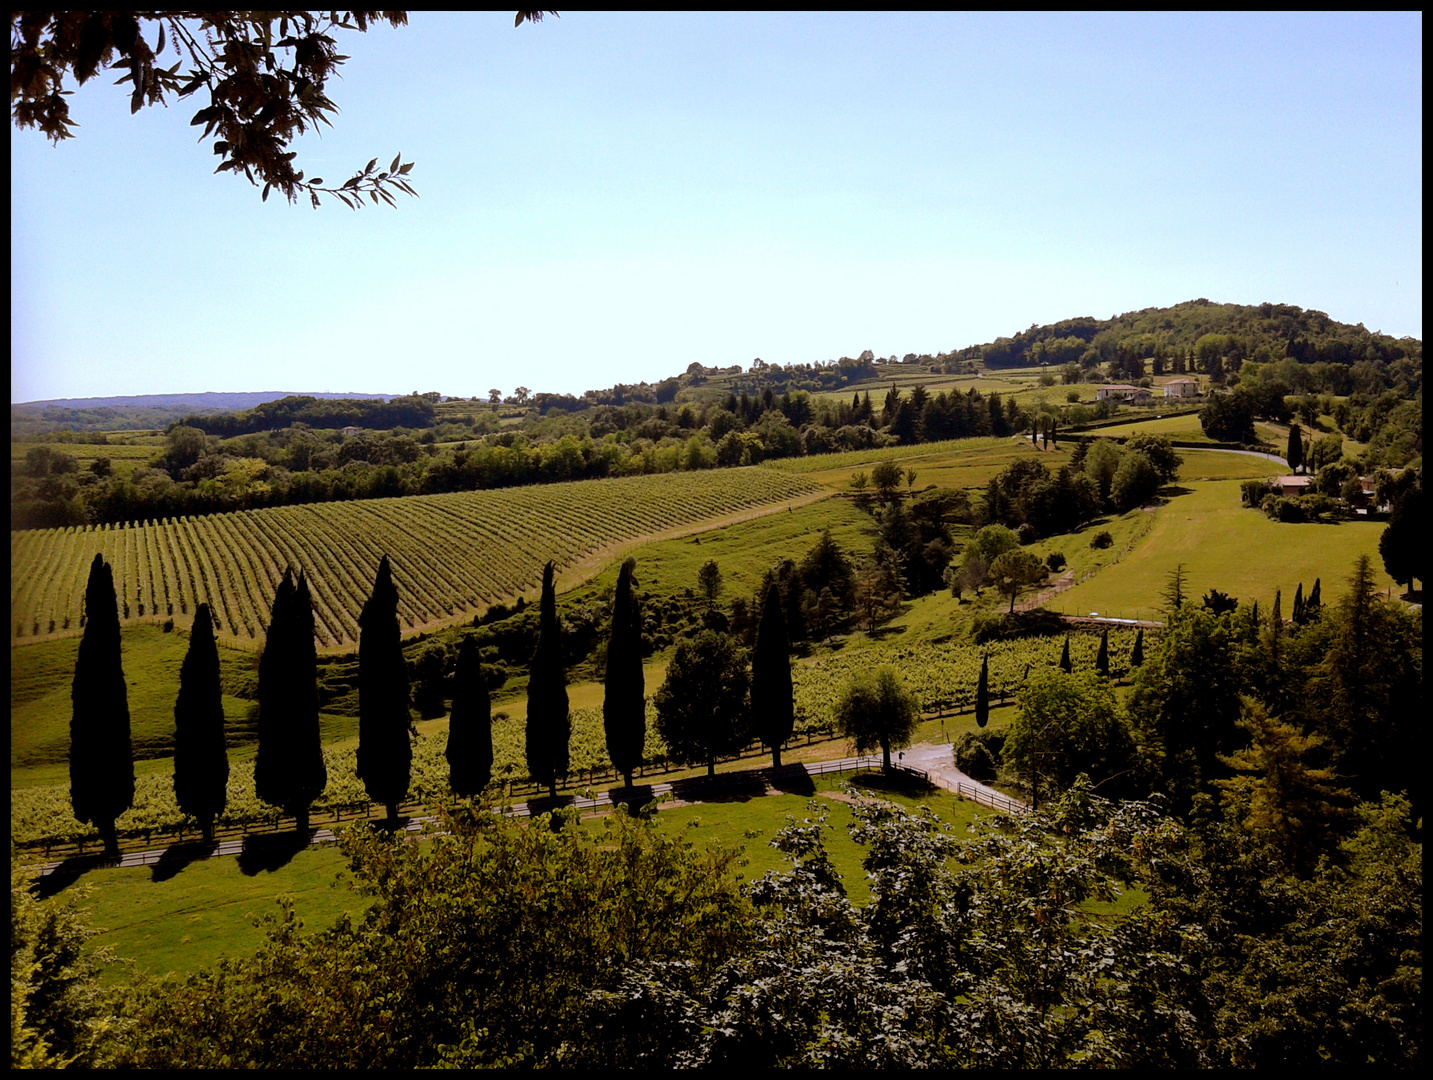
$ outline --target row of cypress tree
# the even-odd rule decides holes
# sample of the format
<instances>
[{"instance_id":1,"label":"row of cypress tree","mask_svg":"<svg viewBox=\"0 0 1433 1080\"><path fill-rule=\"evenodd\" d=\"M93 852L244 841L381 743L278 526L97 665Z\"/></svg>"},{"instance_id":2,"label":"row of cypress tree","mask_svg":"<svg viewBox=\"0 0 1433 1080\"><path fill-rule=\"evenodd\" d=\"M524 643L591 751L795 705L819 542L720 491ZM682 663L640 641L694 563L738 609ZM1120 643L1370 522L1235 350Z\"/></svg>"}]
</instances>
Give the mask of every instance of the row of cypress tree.
<instances>
[{"instance_id":1,"label":"row of cypress tree","mask_svg":"<svg viewBox=\"0 0 1433 1080\"><path fill-rule=\"evenodd\" d=\"M308 831L310 806L328 785L320 733L312 595L306 576L287 569L276 593L258 672L258 744L254 772L257 797L295 819L298 832ZM118 611L111 567L96 555L86 591L86 623L73 683L70 761L72 806L79 821L96 826L109 853L119 852L114 821L133 804L134 784L127 693L121 662ZM356 770L370 799L385 806L392 824L410 787L412 755L408 673L401 646L397 590L388 556L384 555L359 620L359 742ZM207 841L226 805L228 774L219 659L209 605L201 604L196 612L175 706L175 793L180 810L198 821ZM634 559L622 565L615 594L605 680L604 725L609 756L628 787L642 758L646 735L646 704ZM554 564L544 566L538 642L530 669L526 745L529 774L555 796L557 779L568 774L571 725L555 599ZM447 749L452 791L464 797L478 794L492 778L491 702L474 637L459 645ZM794 717L787 639L778 589L770 589L753 659L751 705L757 731L780 765L780 745L790 736Z\"/></svg>"}]
</instances>

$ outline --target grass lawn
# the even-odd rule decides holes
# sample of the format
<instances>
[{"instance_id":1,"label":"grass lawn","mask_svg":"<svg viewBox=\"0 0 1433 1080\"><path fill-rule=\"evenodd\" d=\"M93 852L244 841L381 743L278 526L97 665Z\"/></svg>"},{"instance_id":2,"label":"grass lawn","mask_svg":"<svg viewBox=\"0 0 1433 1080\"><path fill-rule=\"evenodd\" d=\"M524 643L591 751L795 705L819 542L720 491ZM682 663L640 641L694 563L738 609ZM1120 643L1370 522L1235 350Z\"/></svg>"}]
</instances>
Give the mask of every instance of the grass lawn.
<instances>
[{"instance_id":1,"label":"grass lawn","mask_svg":"<svg viewBox=\"0 0 1433 1080\"><path fill-rule=\"evenodd\" d=\"M1329 579L1323 586L1324 603L1334 602L1345 592L1345 581L1359 555L1370 555L1378 589L1395 587L1384 572L1377 547L1384 523L1356 521L1333 524L1281 524L1242 506L1238 480L1189 483L1188 494L1178 495L1153 513L1154 522L1147 535L1120 562L1049 601L1049 609L1075 615L1096 612L1111 617L1159 619L1160 594L1176 564L1183 564L1189 594L1195 599L1214 587L1245 602L1257 599L1267 612L1278 588L1290 599L1300 581L1308 591L1316 577Z\"/></svg>"},{"instance_id":2,"label":"grass lawn","mask_svg":"<svg viewBox=\"0 0 1433 1080\"><path fill-rule=\"evenodd\" d=\"M827 528L848 557L857 561L869 553L873 545L872 519L849 500L824 498L819 501L687 537L646 543L631 552L637 563L636 574L641 590L655 595L674 595L698 588L698 570L707 562L715 559L723 574L723 591L719 600L728 604L733 596L750 598L767 570L782 557L801 561ZM563 603L584 603L613 591L620 569L620 559L586 584L562 595Z\"/></svg>"},{"instance_id":3,"label":"grass lawn","mask_svg":"<svg viewBox=\"0 0 1433 1080\"><path fill-rule=\"evenodd\" d=\"M266 941L264 929L254 925L255 920L278 910L277 897L283 893L294 898L296 911L310 931L328 928L345 911L358 919L371 902L353 890L346 860L332 844L310 847L290 854L208 858L166 869L157 866L94 870L76 883L90 890L81 903L90 911L92 925L105 931L92 940L91 947L110 946L118 957L134 960L137 968L158 977L170 971L182 975L214 965L219 958L252 955ZM116 966L107 970L106 981L121 983L129 981L128 966Z\"/></svg>"},{"instance_id":4,"label":"grass lawn","mask_svg":"<svg viewBox=\"0 0 1433 1080\"><path fill-rule=\"evenodd\" d=\"M1189 413L1183 415L1157 418L1093 429L1087 435L1119 437L1139 434L1162 435L1175 440L1205 442L1210 441L1202 430L1198 413Z\"/></svg>"}]
</instances>

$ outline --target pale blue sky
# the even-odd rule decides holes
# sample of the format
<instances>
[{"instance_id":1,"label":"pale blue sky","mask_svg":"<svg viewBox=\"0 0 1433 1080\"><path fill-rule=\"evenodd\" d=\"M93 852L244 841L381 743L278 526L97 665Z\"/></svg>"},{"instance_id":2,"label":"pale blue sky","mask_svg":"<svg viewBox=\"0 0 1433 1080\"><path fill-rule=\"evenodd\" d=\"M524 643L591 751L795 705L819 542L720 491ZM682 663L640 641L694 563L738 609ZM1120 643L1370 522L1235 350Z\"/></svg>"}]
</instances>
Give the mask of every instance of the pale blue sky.
<instances>
[{"instance_id":1,"label":"pale blue sky","mask_svg":"<svg viewBox=\"0 0 1433 1080\"><path fill-rule=\"evenodd\" d=\"M570 392L668 376L692 363L822 362L870 348L882 355L960 348L1058 318L1116 313L1191 299L1298 304L1387 333L1422 337L1421 15L572 14L515 29L508 14L411 14L409 27L339 35L349 60L328 90L341 109L333 128L297 144L301 167L332 182L401 151L421 197L355 213L336 203L290 206L229 175L210 175L216 160L187 123L203 95L129 116L127 90L98 77L70 99L79 137L55 147L34 131L12 132L12 401L121 394L274 389L484 395L490 387Z\"/></svg>"}]
</instances>

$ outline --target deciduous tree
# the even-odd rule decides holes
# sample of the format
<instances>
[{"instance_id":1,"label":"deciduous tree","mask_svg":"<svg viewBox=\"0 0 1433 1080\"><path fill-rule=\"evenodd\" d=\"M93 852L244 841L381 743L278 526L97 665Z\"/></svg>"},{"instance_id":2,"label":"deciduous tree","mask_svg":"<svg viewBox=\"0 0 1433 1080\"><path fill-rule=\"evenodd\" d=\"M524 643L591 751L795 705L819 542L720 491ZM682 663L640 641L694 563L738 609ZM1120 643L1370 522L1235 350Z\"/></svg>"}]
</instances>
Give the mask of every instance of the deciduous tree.
<instances>
[{"instance_id":1,"label":"deciduous tree","mask_svg":"<svg viewBox=\"0 0 1433 1080\"><path fill-rule=\"evenodd\" d=\"M836 717L842 734L851 739L858 754L868 753L879 747L883 755L883 770L891 771L890 754L892 749L901 749L909 744L919 719L919 704L915 698L902 684L899 676L892 667L880 667L873 672L863 673L854 678L844 691L836 706Z\"/></svg>"},{"instance_id":2,"label":"deciduous tree","mask_svg":"<svg viewBox=\"0 0 1433 1080\"><path fill-rule=\"evenodd\" d=\"M174 783L176 802L181 812L196 818L206 842L213 842L215 820L226 807L229 770L225 741L220 665L209 606L203 602L197 609L185 658L181 666L179 690L175 706Z\"/></svg>"},{"instance_id":3,"label":"deciduous tree","mask_svg":"<svg viewBox=\"0 0 1433 1080\"><path fill-rule=\"evenodd\" d=\"M133 804L134 782L127 689L122 664L118 607L111 568L98 553L91 564L85 595L85 627L79 648L73 683L69 758L72 804L77 821L96 826L108 855L119 854L115 820Z\"/></svg>"},{"instance_id":4,"label":"deciduous tree","mask_svg":"<svg viewBox=\"0 0 1433 1080\"><path fill-rule=\"evenodd\" d=\"M730 635L708 630L678 644L664 681L655 698L658 730L673 760L684 764L707 764L709 776L713 776L716 757L740 749L748 739L748 702L750 683L747 655Z\"/></svg>"},{"instance_id":5,"label":"deciduous tree","mask_svg":"<svg viewBox=\"0 0 1433 1080\"><path fill-rule=\"evenodd\" d=\"M1017 708L1002 751L1002 762L1027 780L1035 793L1042 778L1061 791L1067 789L1082 772L1099 784L1127 770L1133 755L1133 744L1108 682L1092 671L1073 674L1047 671L1034 674L1017 694ZM1038 793L1032 801L1038 806Z\"/></svg>"},{"instance_id":6,"label":"deciduous tree","mask_svg":"<svg viewBox=\"0 0 1433 1080\"><path fill-rule=\"evenodd\" d=\"M389 826L397 826L398 807L407 796L411 775L412 746L410 739L412 720L409 705L409 683L398 618L398 594L386 553L380 560L371 594L359 617L359 744L357 752L357 776L363 780L369 798L386 807Z\"/></svg>"},{"instance_id":7,"label":"deciduous tree","mask_svg":"<svg viewBox=\"0 0 1433 1080\"><path fill-rule=\"evenodd\" d=\"M999 593L1010 598L1010 612L1013 613L1016 598L1021 590L1044 581L1047 575L1046 567L1037 556L1025 550L1012 550L999 555L990 566L990 577Z\"/></svg>"}]
</instances>

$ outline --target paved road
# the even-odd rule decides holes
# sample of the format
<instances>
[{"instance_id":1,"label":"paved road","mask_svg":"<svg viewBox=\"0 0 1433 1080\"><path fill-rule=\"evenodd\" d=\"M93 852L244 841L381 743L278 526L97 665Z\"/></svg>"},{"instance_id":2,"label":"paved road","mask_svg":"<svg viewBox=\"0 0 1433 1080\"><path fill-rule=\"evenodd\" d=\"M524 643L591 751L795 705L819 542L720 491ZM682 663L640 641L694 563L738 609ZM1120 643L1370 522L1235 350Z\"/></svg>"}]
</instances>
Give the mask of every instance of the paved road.
<instances>
[{"instance_id":1,"label":"paved road","mask_svg":"<svg viewBox=\"0 0 1433 1080\"><path fill-rule=\"evenodd\" d=\"M926 772L934 783L964 797L972 798L988 805L1019 811L1029 809L1024 804L972 778L959 769L954 762L952 744L921 743L908 748L900 754L899 764Z\"/></svg>"}]
</instances>

